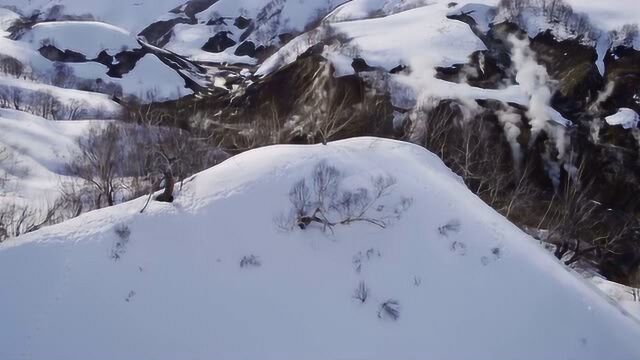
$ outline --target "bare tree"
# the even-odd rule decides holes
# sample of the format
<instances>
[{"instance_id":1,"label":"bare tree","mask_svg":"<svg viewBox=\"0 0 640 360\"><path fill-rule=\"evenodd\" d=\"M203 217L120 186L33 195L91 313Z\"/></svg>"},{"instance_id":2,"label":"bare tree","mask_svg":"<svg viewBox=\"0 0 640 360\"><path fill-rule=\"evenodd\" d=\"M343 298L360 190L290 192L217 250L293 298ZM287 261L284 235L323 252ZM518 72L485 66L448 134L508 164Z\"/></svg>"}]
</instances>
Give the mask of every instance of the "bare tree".
<instances>
[{"instance_id":1,"label":"bare tree","mask_svg":"<svg viewBox=\"0 0 640 360\"><path fill-rule=\"evenodd\" d=\"M296 116L307 127L306 132L309 137L309 142L313 144L317 140L326 145L328 141L334 139L354 125L363 109L361 103L354 103L354 96L349 87L339 87L334 84L331 64L327 62L322 64L315 74L312 82L307 91L301 95L298 103L299 109Z\"/></svg>"},{"instance_id":2,"label":"bare tree","mask_svg":"<svg viewBox=\"0 0 640 360\"><path fill-rule=\"evenodd\" d=\"M76 176L82 179L89 185L94 187L97 191L97 197L94 205L98 208L102 207L105 202L108 207L114 205L115 201L115 194L122 186L121 182L118 178L119 172L124 161L121 146L122 145L119 141L121 133L119 127L112 122L105 127L95 126L89 129L88 133L84 136L78 139L77 144L78 148L71 162L67 167L67 170L70 175Z\"/></svg>"},{"instance_id":3,"label":"bare tree","mask_svg":"<svg viewBox=\"0 0 640 360\"><path fill-rule=\"evenodd\" d=\"M395 204L383 204L381 200L389 195L397 180L390 176L382 176L371 178L371 189L362 187L354 190L344 190L340 189L342 175L340 171L324 162L319 162L312 171L312 188L308 187L306 179L301 179L293 185L289 193L289 199L292 206L288 216L281 215L276 221L282 230L288 230L296 226L303 230L314 224L320 225L324 231L333 232L333 228L338 225L347 225L359 222L372 224L384 229L392 221L400 218L401 214L411 206L412 200L408 198L402 198Z\"/></svg>"},{"instance_id":4,"label":"bare tree","mask_svg":"<svg viewBox=\"0 0 640 360\"><path fill-rule=\"evenodd\" d=\"M16 237L29 232L35 231L46 225L52 224L60 221L58 214L61 204L56 202L52 205L40 210L27 205L22 205L15 203L0 203L0 243L10 238Z\"/></svg>"}]
</instances>

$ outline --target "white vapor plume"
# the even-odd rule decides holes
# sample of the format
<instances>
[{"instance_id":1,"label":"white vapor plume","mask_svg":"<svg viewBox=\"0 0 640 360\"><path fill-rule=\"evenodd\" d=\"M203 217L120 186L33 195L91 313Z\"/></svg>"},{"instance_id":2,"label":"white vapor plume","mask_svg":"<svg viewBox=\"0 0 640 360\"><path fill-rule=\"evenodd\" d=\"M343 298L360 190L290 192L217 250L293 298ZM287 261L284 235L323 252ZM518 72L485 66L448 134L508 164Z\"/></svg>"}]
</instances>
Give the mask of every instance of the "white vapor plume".
<instances>
[{"instance_id":1,"label":"white vapor plume","mask_svg":"<svg viewBox=\"0 0 640 360\"><path fill-rule=\"evenodd\" d=\"M536 62L533 51L529 47L529 38L519 39L514 35L510 35L508 39L512 45L512 56L513 64L516 70L516 80L523 90L530 98L529 109L527 114L530 119L530 123L532 134L534 138L545 128L550 118L547 111L551 98L552 93L549 88L550 78L545 67Z\"/></svg>"},{"instance_id":2,"label":"white vapor plume","mask_svg":"<svg viewBox=\"0 0 640 360\"><path fill-rule=\"evenodd\" d=\"M521 123L521 117L519 113L507 110L508 111L499 110L496 114L501 125L502 125L505 136L510 145L514 162L514 166L517 173L520 173L523 156L518 139L521 133L521 130L519 126Z\"/></svg>"},{"instance_id":3,"label":"white vapor plume","mask_svg":"<svg viewBox=\"0 0 640 360\"><path fill-rule=\"evenodd\" d=\"M528 38L520 39L514 35L510 35L508 39L512 46L512 57L513 65L516 71L516 81L529 98L527 115L531 129L531 143L533 143L541 131L545 131L554 141L556 145L559 159L563 158L569 145L569 140L563 126L553 126L549 124L550 119L559 122L551 114L561 118L561 115L551 108L550 104L553 92L551 89L552 81L545 67L537 62L535 58L535 53L531 50Z\"/></svg>"},{"instance_id":4,"label":"white vapor plume","mask_svg":"<svg viewBox=\"0 0 640 360\"><path fill-rule=\"evenodd\" d=\"M594 112L594 113L599 111L600 109L600 105L608 99L611 95L612 94L615 87L615 83L613 81L609 81L604 89L599 92L597 97L593 104L589 106L589 111Z\"/></svg>"}]
</instances>

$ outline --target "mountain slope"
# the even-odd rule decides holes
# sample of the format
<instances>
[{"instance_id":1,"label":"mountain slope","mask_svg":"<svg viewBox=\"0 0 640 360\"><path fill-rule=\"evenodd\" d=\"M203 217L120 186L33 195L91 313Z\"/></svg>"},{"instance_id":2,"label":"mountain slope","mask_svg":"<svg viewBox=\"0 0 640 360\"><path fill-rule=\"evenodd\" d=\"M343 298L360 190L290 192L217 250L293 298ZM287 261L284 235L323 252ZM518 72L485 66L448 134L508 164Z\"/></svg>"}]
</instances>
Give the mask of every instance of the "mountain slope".
<instances>
[{"instance_id":1,"label":"mountain slope","mask_svg":"<svg viewBox=\"0 0 640 360\"><path fill-rule=\"evenodd\" d=\"M0 283L4 295L0 297L0 357L8 359L127 358L253 358L270 359L293 358L318 359L341 358L538 359L542 358L635 359L640 355L640 326L631 318L547 254L536 243L474 196L434 155L417 146L390 140L358 138L320 146L277 146L248 151L186 181L173 204L152 202L144 214L139 214L146 198L84 215L0 245ZM342 192L364 194L356 188L367 188L373 197L376 182L370 179L396 177L380 198L367 208L366 217L385 220L385 229L364 221L324 229L313 224L302 230L278 216L290 212L289 191L302 178L313 189L311 174L323 162L343 174L336 182ZM399 318L395 321L380 305L394 299L399 305ZM352 297L362 281L370 292L364 304ZM342 215L326 212L334 221Z\"/></svg>"}]
</instances>

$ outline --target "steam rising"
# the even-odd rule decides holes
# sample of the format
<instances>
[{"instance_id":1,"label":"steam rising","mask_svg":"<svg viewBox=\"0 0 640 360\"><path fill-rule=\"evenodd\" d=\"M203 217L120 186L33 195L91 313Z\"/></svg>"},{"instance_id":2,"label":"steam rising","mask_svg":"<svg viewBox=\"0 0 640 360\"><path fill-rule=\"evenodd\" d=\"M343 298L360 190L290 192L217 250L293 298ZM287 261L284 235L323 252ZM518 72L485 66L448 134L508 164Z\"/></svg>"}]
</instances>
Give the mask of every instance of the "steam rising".
<instances>
[{"instance_id":1,"label":"steam rising","mask_svg":"<svg viewBox=\"0 0 640 360\"><path fill-rule=\"evenodd\" d=\"M551 89L553 83L545 67L535 61L535 53L531 50L528 38L520 39L514 35L510 35L508 39L512 46L512 57L513 63L516 73L516 81L521 87L524 93L529 97L529 101L527 115L531 129L531 142L535 141L540 132L545 131L554 141L559 154L558 159L563 159L570 142L563 126L553 126L549 124L549 120L553 120L551 114L553 111L550 105L551 99L553 92Z\"/></svg>"},{"instance_id":2,"label":"steam rising","mask_svg":"<svg viewBox=\"0 0 640 360\"><path fill-rule=\"evenodd\" d=\"M514 166L517 173L520 173L523 156L518 139L521 133L521 130L519 126L521 123L521 117L517 112L509 111L498 111L496 114L501 125L502 125L506 139L510 145L514 162Z\"/></svg>"}]
</instances>

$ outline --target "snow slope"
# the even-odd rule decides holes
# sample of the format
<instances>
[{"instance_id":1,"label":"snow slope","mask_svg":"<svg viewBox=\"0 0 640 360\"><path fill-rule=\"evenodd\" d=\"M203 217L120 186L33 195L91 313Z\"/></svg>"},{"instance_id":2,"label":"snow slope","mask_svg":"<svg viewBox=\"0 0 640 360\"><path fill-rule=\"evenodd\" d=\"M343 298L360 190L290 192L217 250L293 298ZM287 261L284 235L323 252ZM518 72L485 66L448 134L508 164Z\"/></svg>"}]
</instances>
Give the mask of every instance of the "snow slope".
<instances>
[{"instance_id":1,"label":"snow slope","mask_svg":"<svg viewBox=\"0 0 640 360\"><path fill-rule=\"evenodd\" d=\"M62 13L66 15L81 15L90 14L97 20L111 24L127 30L133 33L137 33L154 20L168 11L183 3L186 0L120 0L98 1L74 0L3 0L1 6L12 6L20 10L25 16L29 16L35 11L39 11L46 14L53 6L59 5L63 6Z\"/></svg>"},{"instance_id":2,"label":"snow slope","mask_svg":"<svg viewBox=\"0 0 640 360\"><path fill-rule=\"evenodd\" d=\"M28 69L24 72L42 82L46 82L54 71L53 63L41 55L37 50L41 47L43 40L50 39L53 44L63 50L71 50L84 54L89 60L95 57L104 50L113 55L125 49L141 48L134 37L127 32L110 25L96 22L50 22L37 24L18 41L4 37L0 37L0 55L10 56L20 61ZM92 80L101 79L105 82L115 83L121 86L125 96L132 95L136 96L144 101L155 100L163 101L177 98L194 93L191 89L185 88L185 81L172 69L161 61L154 54L147 54L138 61L133 69L118 79L107 75L108 69L105 65L96 62L74 63L66 63L76 78ZM66 93L65 89L55 88L56 93ZM43 87L54 88L48 85L42 84ZM95 97L104 97L101 93Z\"/></svg>"},{"instance_id":3,"label":"snow slope","mask_svg":"<svg viewBox=\"0 0 640 360\"><path fill-rule=\"evenodd\" d=\"M81 109L87 110L89 114L93 114L97 111L116 117L117 117L122 109L120 105L113 101L108 95L104 94L73 89L62 88L33 81L21 79L0 75L0 87L13 88L19 89L25 93L32 94L37 92L50 94L58 100L64 105L73 106L77 106Z\"/></svg>"},{"instance_id":4,"label":"snow slope","mask_svg":"<svg viewBox=\"0 0 640 360\"><path fill-rule=\"evenodd\" d=\"M250 41L255 45L271 46L280 46L279 34L297 35L309 26L319 22L327 14L346 0L221 0L216 2L207 9L195 15L199 24L179 24L173 27L171 39L165 47L170 50L196 61L201 61L223 63L238 63L254 65L256 60L248 56L238 56L234 53L244 41ZM214 53L201 50L208 40L217 34L224 34L230 39L236 43L222 52ZM234 19L240 16L252 21L253 25L241 28L235 25ZM210 21L217 23L221 18L225 22L211 26Z\"/></svg>"},{"instance_id":5,"label":"snow slope","mask_svg":"<svg viewBox=\"0 0 640 360\"><path fill-rule=\"evenodd\" d=\"M6 31L14 22L20 18L19 15L7 9L1 8L0 9L0 37L5 36L7 32Z\"/></svg>"},{"instance_id":6,"label":"snow slope","mask_svg":"<svg viewBox=\"0 0 640 360\"><path fill-rule=\"evenodd\" d=\"M0 108L0 148L8 149L12 155L12 161L5 164L0 164L0 171L8 176L8 180L0 193L0 202L7 200L23 202L35 207L51 204L59 195L59 186L64 174L64 170L71 153L77 149L76 140L95 122L91 121L51 121L19 111Z\"/></svg>"},{"instance_id":7,"label":"snow slope","mask_svg":"<svg viewBox=\"0 0 640 360\"><path fill-rule=\"evenodd\" d=\"M67 50L71 50L83 54L89 59L95 58L102 50L106 50L109 54L113 55L124 50L129 50L141 47L130 33L115 26L100 22L84 21L60 21L58 22L48 22L36 24L25 34L21 40L28 42L37 50L42 46L43 42L48 41L62 51Z\"/></svg>"},{"instance_id":8,"label":"snow slope","mask_svg":"<svg viewBox=\"0 0 640 360\"><path fill-rule=\"evenodd\" d=\"M107 359L275 359L292 358L315 359L606 359L628 360L640 358L640 325L575 274L569 271L527 236L477 198L434 155L417 146L390 140L358 138L320 146L273 146L243 153L188 180L173 204L152 202L144 214L139 214L145 198L87 214L0 245L0 273L11 275L0 277L0 359L49 360L76 358ZM367 214L378 217L404 196L413 198L412 205L384 230L366 222L335 226L333 235L315 227L282 232L273 220L289 208L288 194L293 183L308 176L321 160L342 172L341 190L370 186L370 177L395 175L397 182ZM377 316L381 302L396 299L401 307L398 321ZM362 280L371 291L364 304L351 297ZM240 267L241 258L255 254L260 266Z\"/></svg>"}]
</instances>

